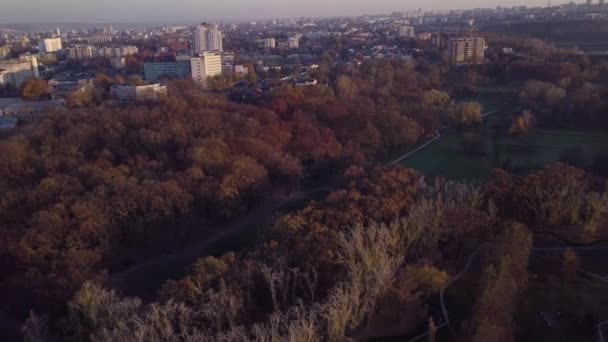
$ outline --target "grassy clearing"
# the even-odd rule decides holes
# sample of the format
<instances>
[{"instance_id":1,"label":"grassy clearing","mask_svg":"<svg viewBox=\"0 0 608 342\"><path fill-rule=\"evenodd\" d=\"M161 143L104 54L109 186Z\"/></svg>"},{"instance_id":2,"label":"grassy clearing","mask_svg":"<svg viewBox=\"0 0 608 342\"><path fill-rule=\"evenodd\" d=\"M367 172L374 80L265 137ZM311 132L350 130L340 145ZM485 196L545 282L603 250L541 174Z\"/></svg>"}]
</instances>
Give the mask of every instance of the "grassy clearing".
<instances>
[{"instance_id":1,"label":"grassy clearing","mask_svg":"<svg viewBox=\"0 0 608 342\"><path fill-rule=\"evenodd\" d=\"M483 180L489 176L493 168L505 167L515 171L525 171L537 168L566 159L580 167L591 167L598 155L608 155L608 133L565 130L536 129L521 137L510 137L506 135L512 115L521 113L521 108L513 107L516 102L518 85L512 85L503 87L490 87L478 89L478 96L471 99L482 103L485 112L496 111L496 113L485 118L483 124L478 127L465 130L451 128L443 131L441 139L402 162L403 166L414 168L433 176L443 176L457 180ZM472 151L464 146L471 144L472 139L476 148Z\"/></svg>"},{"instance_id":2,"label":"grassy clearing","mask_svg":"<svg viewBox=\"0 0 608 342\"><path fill-rule=\"evenodd\" d=\"M580 275L570 280L566 281L561 278L561 253L556 253L555 255L547 256L534 255L531 259L530 266L530 278L528 288L520 305L520 309L515 318L518 341L597 341L596 328L597 322L608 319L608 284ZM541 312L545 315L546 319L541 316Z\"/></svg>"},{"instance_id":3,"label":"grassy clearing","mask_svg":"<svg viewBox=\"0 0 608 342\"><path fill-rule=\"evenodd\" d=\"M272 238L271 234L268 229L274 219L282 214L287 213L295 212L306 207L312 201L319 201L323 199L328 195L329 191L322 191L308 197L289 204L282 207L270 216L266 217L262 220L251 224L237 234L231 234L214 242L209 247L207 255L217 256L221 256L231 251L242 252L248 251L266 241Z\"/></svg>"},{"instance_id":4,"label":"grassy clearing","mask_svg":"<svg viewBox=\"0 0 608 342\"><path fill-rule=\"evenodd\" d=\"M481 147L479 153L472 154L465 151L463 144L465 132L454 129L443 133L441 138L434 144L403 161L402 165L420 170L429 175L441 175L453 179L482 180L488 176L493 168L503 166L508 163L513 170L526 170L539 168L545 165L562 160L564 156L570 155L581 162L583 166L591 166L598 155L608 155L608 134L561 130L537 130L524 137L495 139L486 125L484 127L467 132L476 136Z\"/></svg>"}]
</instances>

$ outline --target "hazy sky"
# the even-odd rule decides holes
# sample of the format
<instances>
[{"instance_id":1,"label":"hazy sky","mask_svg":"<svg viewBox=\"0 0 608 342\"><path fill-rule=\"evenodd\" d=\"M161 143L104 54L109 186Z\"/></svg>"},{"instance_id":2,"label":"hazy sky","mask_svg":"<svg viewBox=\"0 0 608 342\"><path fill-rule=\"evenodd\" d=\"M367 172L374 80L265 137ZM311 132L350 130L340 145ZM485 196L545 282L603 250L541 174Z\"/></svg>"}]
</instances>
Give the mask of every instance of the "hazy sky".
<instances>
[{"instance_id":1,"label":"hazy sky","mask_svg":"<svg viewBox=\"0 0 608 342\"><path fill-rule=\"evenodd\" d=\"M203 20L218 21L224 19L267 18L309 16L330 16L386 13L393 11L413 10L420 8L424 10L443 10L452 8L457 9L478 7L513 6L517 5L542 6L547 5L547 0L2 0L0 7L0 23L71 22L192 22ZM567 1L552 0L553 4Z\"/></svg>"}]
</instances>

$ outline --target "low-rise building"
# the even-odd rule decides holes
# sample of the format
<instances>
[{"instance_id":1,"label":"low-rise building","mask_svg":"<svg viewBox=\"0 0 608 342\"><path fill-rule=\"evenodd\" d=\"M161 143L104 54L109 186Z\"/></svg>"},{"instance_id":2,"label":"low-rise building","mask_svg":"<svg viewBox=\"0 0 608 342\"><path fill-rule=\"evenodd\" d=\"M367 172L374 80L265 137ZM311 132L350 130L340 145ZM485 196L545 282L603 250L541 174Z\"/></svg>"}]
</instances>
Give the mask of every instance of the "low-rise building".
<instances>
[{"instance_id":1,"label":"low-rise building","mask_svg":"<svg viewBox=\"0 0 608 342\"><path fill-rule=\"evenodd\" d=\"M0 85L9 84L17 88L19 88L27 79L36 78L38 77L38 67L35 55L34 58L14 60L9 60L0 62Z\"/></svg>"},{"instance_id":2,"label":"low-rise building","mask_svg":"<svg viewBox=\"0 0 608 342\"><path fill-rule=\"evenodd\" d=\"M25 101L18 99L7 99L11 101L6 102L0 101L0 115L7 117L17 118L19 120L30 121L35 119L39 116L53 110L57 110L63 108L65 103L63 99L43 101Z\"/></svg>"},{"instance_id":3,"label":"low-rise building","mask_svg":"<svg viewBox=\"0 0 608 342\"><path fill-rule=\"evenodd\" d=\"M417 39L420 40L427 41L432 39L432 33L428 32L421 32L416 35Z\"/></svg>"},{"instance_id":4,"label":"low-rise building","mask_svg":"<svg viewBox=\"0 0 608 342\"><path fill-rule=\"evenodd\" d=\"M119 70L125 69L126 67L126 58L124 57L117 57L111 59L111 64L112 68Z\"/></svg>"},{"instance_id":5,"label":"low-rise building","mask_svg":"<svg viewBox=\"0 0 608 342\"><path fill-rule=\"evenodd\" d=\"M151 82L155 82L162 78L177 79L186 79L191 77L191 61L179 61L177 62L170 62L148 63L144 63L144 80Z\"/></svg>"},{"instance_id":6,"label":"low-rise building","mask_svg":"<svg viewBox=\"0 0 608 342\"><path fill-rule=\"evenodd\" d=\"M71 94L75 92L84 92L89 89L93 89L93 81L94 75L87 73L82 73L80 74L75 74L59 75L55 78L49 81L49 87L50 85L52 99L65 99Z\"/></svg>"},{"instance_id":7,"label":"low-rise building","mask_svg":"<svg viewBox=\"0 0 608 342\"><path fill-rule=\"evenodd\" d=\"M306 78L304 79L297 79L293 82L296 87L300 87L316 85L318 83L316 79L310 78Z\"/></svg>"},{"instance_id":8,"label":"low-rise building","mask_svg":"<svg viewBox=\"0 0 608 342\"><path fill-rule=\"evenodd\" d=\"M234 52L227 52L225 51L221 53L222 63L223 64L235 64L235 56Z\"/></svg>"},{"instance_id":9,"label":"low-rise building","mask_svg":"<svg viewBox=\"0 0 608 342\"><path fill-rule=\"evenodd\" d=\"M222 67L222 74L233 74L234 72L234 66L230 64L223 64Z\"/></svg>"},{"instance_id":10,"label":"low-rise building","mask_svg":"<svg viewBox=\"0 0 608 342\"><path fill-rule=\"evenodd\" d=\"M5 59L10 57L11 51L10 46L6 45L2 46L0 46L0 59Z\"/></svg>"},{"instance_id":11,"label":"low-rise building","mask_svg":"<svg viewBox=\"0 0 608 342\"><path fill-rule=\"evenodd\" d=\"M4 131L9 130L17 126L18 122L18 119L14 117L2 116L0 116L0 131Z\"/></svg>"},{"instance_id":12,"label":"low-rise building","mask_svg":"<svg viewBox=\"0 0 608 342\"><path fill-rule=\"evenodd\" d=\"M112 36L95 36L86 38L85 37L85 41L90 44L99 44L108 43L112 41Z\"/></svg>"},{"instance_id":13,"label":"low-rise building","mask_svg":"<svg viewBox=\"0 0 608 342\"><path fill-rule=\"evenodd\" d=\"M81 61L86 60L93 58L96 54L96 48L91 45L75 45L77 46L70 47L66 49L67 53L67 59L77 60Z\"/></svg>"},{"instance_id":14,"label":"low-rise building","mask_svg":"<svg viewBox=\"0 0 608 342\"><path fill-rule=\"evenodd\" d=\"M243 65L237 65L234 67L234 71L236 75L241 75L248 74L249 70L249 69L247 66Z\"/></svg>"},{"instance_id":15,"label":"low-rise building","mask_svg":"<svg viewBox=\"0 0 608 342\"><path fill-rule=\"evenodd\" d=\"M125 85L116 85L111 87L110 92L111 96L116 100L120 102L144 102L157 101L167 96L167 86L159 84L152 84L148 85L135 86Z\"/></svg>"},{"instance_id":16,"label":"low-rise building","mask_svg":"<svg viewBox=\"0 0 608 342\"><path fill-rule=\"evenodd\" d=\"M125 45L123 46L116 46L102 47L98 49L98 56L103 57L111 58L120 57L125 57L130 54L136 54L138 51L138 47L129 45Z\"/></svg>"},{"instance_id":17,"label":"low-rise building","mask_svg":"<svg viewBox=\"0 0 608 342\"><path fill-rule=\"evenodd\" d=\"M57 53L54 52L52 53L39 52L37 55L38 60L40 64L47 65L56 64L58 61Z\"/></svg>"},{"instance_id":18,"label":"low-rise building","mask_svg":"<svg viewBox=\"0 0 608 342\"><path fill-rule=\"evenodd\" d=\"M31 41L26 37L23 37L12 40L10 43L11 47L12 48L16 50L23 50L27 49L31 47Z\"/></svg>"}]
</instances>

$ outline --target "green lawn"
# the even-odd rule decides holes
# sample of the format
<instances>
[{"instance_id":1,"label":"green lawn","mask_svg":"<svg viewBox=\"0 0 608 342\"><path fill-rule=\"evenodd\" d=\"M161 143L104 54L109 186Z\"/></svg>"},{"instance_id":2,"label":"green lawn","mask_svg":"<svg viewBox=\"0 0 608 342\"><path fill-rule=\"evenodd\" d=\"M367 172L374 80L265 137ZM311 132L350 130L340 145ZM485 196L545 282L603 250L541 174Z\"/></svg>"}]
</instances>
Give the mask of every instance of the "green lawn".
<instances>
[{"instance_id":1,"label":"green lawn","mask_svg":"<svg viewBox=\"0 0 608 342\"><path fill-rule=\"evenodd\" d=\"M442 175L454 179L482 179L487 176L492 168L492 164L490 158L473 156L464 153L461 147L461 135L457 133L443 133L441 138L426 148L402 162L402 165L422 171L424 174L432 176Z\"/></svg>"},{"instance_id":2,"label":"green lawn","mask_svg":"<svg viewBox=\"0 0 608 342\"><path fill-rule=\"evenodd\" d=\"M493 112L495 113L484 118L483 126L465 130L451 128L441 132L441 138L417 153L402 161L401 165L419 170L428 176L442 176L456 180L482 181L491 174L492 169L499 167L508 169L513 172L523 172L563 160L580 167L591 167L598 156L608 156L608 133L567 130L534 129L524 137L511 137L506 134L513 116L522 113L522 108L517 105L521 82L501 85L490 85L476 88L476 96L463 100L476 101L482 104L484 113ZM471 147L471 140L476 141L475 153L467 152L463 146L465 133ZM398 158L397 152L390 157ZM448 123L447 118L443 118L444 124Z\"/></svg>"},{"instance_id":3,"label":"green lawn","mask_svg":"<svg viewBox=\"0 0 608 342\"><path fill-rule=\"evenodd\" d=\"M499 112L495 117L489 117L485 125L479 128L467 130L466 134L475 135L480 147L480 152L475 154L467 153L463 147L464 131L455 128L444 131L441 138L433 144L402 162L404 166L420 170L428 175L441 175L452 179L471 180L482 180L488 176L493 168L504 166L506 162L512 170L524 170L535 169L562 160L564 156L569 156L581 166L591 166L598 155L608 155L608 133L561 130L533 130L527 136L519 137L505 137L495 138L492 133L491 125L502 118Z\"/></svg>"},{"instance_id":4,"label":"green lawn","mask_svg":"<svg viewBox=\"0 0 608 342\"><path fill-rule=\"evenodd\" d=\"M566 281L561 278L561 254L557 253L556 255L532 255L530 262L530 275L528 287L520 303L518 313L514 316L517 333L516 341L597 341L596 328L597 322L608 319L608 285L581 275ZM541 316L541 312L549 315L550 327Z\"/></svg>"}]
</instances>

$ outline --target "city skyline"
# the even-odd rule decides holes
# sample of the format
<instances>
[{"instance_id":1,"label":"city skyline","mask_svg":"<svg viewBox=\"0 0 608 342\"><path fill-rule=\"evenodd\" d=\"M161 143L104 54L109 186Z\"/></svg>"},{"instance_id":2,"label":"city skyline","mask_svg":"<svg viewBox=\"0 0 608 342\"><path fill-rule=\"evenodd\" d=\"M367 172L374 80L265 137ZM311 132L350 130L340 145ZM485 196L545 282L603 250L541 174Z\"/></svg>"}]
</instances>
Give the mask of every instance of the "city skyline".
<instances>
[{"instance_id":1,"label":"city skyline","mask_svg":"<svg viewBox=\"0 0 608 342\"><path fill-rule=\"evenodd\" d=\"M337 0L330 2L318 0L301 1L289 0L232 0L211 4L203 4L194 0L180 0L158 3L152 6L145 0L132 0L127 3L117 0L107 0L103 2L68 0L59 0L48 2L39 0L32 2L10 2L4 6L0 16L0 21L7 24L38 23L79 22L85 21L102 23L111 22L132 22L137 23L152 22L193 23L201 20L218 21L304 17L354 16L359 15L389 13L393 11L410 11L420 9L424 11L443 11L451 9L485 8L521 6L545 6L549 3L545 0L495 0L491 1L475 0L463 0L451 1L448 6L444 1L438 0L421 1L379 0L372 2L355 2L348 0ZM553 0L550 4L555 5L570 2Z\"/></svg>"}]
</instances>

